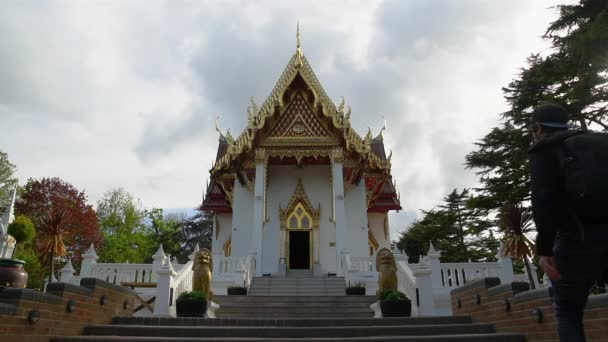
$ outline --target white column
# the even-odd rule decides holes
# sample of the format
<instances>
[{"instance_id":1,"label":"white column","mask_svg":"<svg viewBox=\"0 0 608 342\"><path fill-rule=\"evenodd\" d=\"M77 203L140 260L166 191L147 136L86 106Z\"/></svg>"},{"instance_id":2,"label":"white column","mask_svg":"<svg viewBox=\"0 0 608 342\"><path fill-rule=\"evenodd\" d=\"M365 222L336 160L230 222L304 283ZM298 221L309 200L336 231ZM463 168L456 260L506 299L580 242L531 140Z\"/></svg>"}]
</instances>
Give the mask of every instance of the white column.
<instances>
[{"instance_id":1,"label":"white column","mask_svg":"<svg viewBox=\"0 0 608 342\"><path fill-rule=\"evenodd\" d=\"M500 276L501 284L508 284L513 282L514 277L513 270L512 261L510 256L503 255L502 250L503 252L503 245L501 242L498 253L496 256L498 260L500 267Z\"/></svg>"},{"instance_id":2,"label":"white column","mask_svg":"<svg viewBox=\"0 0 608 342\"><path fill-rule=\"evenodd\" d=\"M432 284L433 288L442 288L443 286L441 278L441 273L440 260L441 252L436 250L431 242L427 255L429 263L429 266L431 270L431 276Z\"/></svg>"},{"instance_id":3,"label":"white column","mask_svg":"<svg viewBox=\"0 0 608 342\"><path fill-rule=\"evenodd\" d=\"M418 316L425 315L435 315L431 275L431 270L428 266L423 264L420 268L416 269L413 273L415 277L416 281L416 287L418 291L418 296L420 303L418 310ZM412 306L416 305L416 298L410 298L412 301Z\"/></svg>"},{"instance_id":4,"label":"white column","mask_svg":"<svg viewBox=\"0 0 608 342\"><path fill-rule=\"evenodd\" d=\"M70 260L68 260L67 264L61 269L60 274L60 281L63 283L71 283L73 278L73 275L75 271L72 264Z\"/></svg>"},{"instance_id":5,"label":"white column","mask_svg":"<svg viewBox=\"0 0 608 342\"><path fill-rule=\"evenodd\" d=\"M265 187L266 178L265 151L262 149L256 151L256 170L255 177L253 219L251 243L251 249L256 250L259 257L256 263L256 276L262 276L263 256L263 228L265 217L265 195L266 185Z\"/></svg>"},{"instance_id":6,"label":"white column","mask_svg":"<svg viewBox=\"0 0 608 342\"><path fill-rule=\"evenodd\" d=\"M82 261L81 265L80 278L92 277L92 269L99 257L97 255L94 248L94 246L92 243L87 250L82 256Z\"/></svg>"},{"instance_id":7,"label":"white column","mask_svg":"<svg viewBox=\"0 0 608 342\"><path fill-rule=\"evenodd\" d=\"M171 295L171 291L172 279L176 274L174 271L170 262L167 257L164 262L162 266L157 272L157 278L156 297L154 307L154 316L171 316L170 305ZM175 301L175 298L172 299Z\"/></svg>"},{"instance_id":8,"label":"white column","mask_svg":"<svg viewBox=\"0 0 608 342\"><path fill-rule=\"evenodd\" d=\"M334 203L336 235L335 241L336 247L336 272L338 276L344 275L342 266L341 253L342 249L346 248L346 219L345 215L344 192L343 167L342 164L342 151L334 151L332 161L332 171Z\"/></svg>"}]
</instances>

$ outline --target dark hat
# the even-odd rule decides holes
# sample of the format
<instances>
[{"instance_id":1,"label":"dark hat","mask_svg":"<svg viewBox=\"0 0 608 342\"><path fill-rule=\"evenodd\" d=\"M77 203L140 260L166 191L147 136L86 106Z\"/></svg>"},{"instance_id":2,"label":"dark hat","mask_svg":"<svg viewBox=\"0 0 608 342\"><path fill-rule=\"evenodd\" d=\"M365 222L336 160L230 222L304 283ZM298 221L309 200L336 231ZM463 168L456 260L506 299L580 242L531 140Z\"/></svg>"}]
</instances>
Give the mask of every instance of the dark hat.
<instances>
[{"instance_id":1,"label":"dark hat","mask_svg":"<svg viewBox=\"0 0 608 342\"><path fill-rule=\"evenodd\" d=\"M533 124L537 123L547 127L558 128L569 128L568 121L569 121L568 117L569 115L567 111L561 106L557 104L551 103L546 103L536 108L532 113L530 122Z\"/></svg>"}]
</instances>

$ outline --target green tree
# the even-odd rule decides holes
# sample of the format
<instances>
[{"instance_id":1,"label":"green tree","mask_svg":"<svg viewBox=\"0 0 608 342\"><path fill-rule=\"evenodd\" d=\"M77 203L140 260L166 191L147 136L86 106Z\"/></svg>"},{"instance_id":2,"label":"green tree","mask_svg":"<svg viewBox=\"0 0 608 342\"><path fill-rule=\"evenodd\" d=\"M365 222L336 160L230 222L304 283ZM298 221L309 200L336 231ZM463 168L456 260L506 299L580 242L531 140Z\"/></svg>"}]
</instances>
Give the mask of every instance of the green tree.
<instances>
[{"instance_id":1,"label":"green tree","mask_svg":"<svg viewBox=\"0 0 608 342\"><path fill-rule=\"evenodd\" d=\"M10 163L7 153L1 150L0 151L0 214L3 213L6 206L10 200L12 193L13 189L17 186L18 180L15 176L16 168L14 164Z\"/></svg>"},{"instance_id":2,"label":"green tree","mask_svg":"<svg viewBox=\"0 0 608 342\"><path fill-rule=\"evenodd\" d=\"M141 263L149 261L154 251L155 240L151 230L146 226L145 221L146 213L137 202L133 198L133 196L120 187L106 192L97 204L97 215L101 231L104 238L104 243L101 247L98 253L100 262L126 262Z\"/></svg>"},{"instance_id":3,"label":"green tree","mask_svg":"<svg viewBox=\"0 0 608 342\"><path fill-rule=\"evenodd\" d=\"M8 233L13 236L18 244L25 244L30 243L36 234L36 231L34 225L31 220L27 217L23 215L17 215L14 220L8 227Z\"/></svg>"},{"instance_id":4,"label":"green tree","mask_svg":"<svg viewBox=\"0 0 608 342\"><path fill-rule=\"evenodd\" d=\"M188 253L183 250L180 239L180 233L185 221L185 215L171 214L165 215L163 209L155 208L147 211L150 227L154 235L155 247L156 248L162 244L165 253L173 257L177 257L179 262L183 263L187 261Z\"/></svg>"},{"instance_id":5,"label":"green tree","mask_svg":"<svg viewBox=\"0 0 608 342\"><path fill-rule=\"evenodd\" d=\"M530 115L533 109L544 102L557 102L564 106L582 129L596 128L608 130L608 25L608 0L584 0L577 4L557 6L560 12L559 18L549 26L544 36L552 45L552 49L548 55L532 54L527 61L527 66L522 69L516 79L503 89L505 97L511 108L501 115L501 123L476 144L476 149L467 155L466 164L468 168L475 169L480 178L481 185L472 203L479 208L490 209L496 213L501 207L524 202L529 199L530 185L527 157L527 151L532 141L528 125Z\"/></svg>"},{"instance_id":6,"label":"green tree","mask_svg":"<svg viewBox=\"0 0 608 342\"><path fill-rule=\"evenodd\" d=\"M17 249L14 255L14 259L19 259L25 261L24 269L28 274L28 283L26 287L36 289L43 289L45 279L49 273L49 269L47 265L43 264L38 250L34 244L31 241L30 243L20 244Z\"/></svg>"},{"instance_id":7,"label":"green tree","mask_svg":"<svg viewBox=\"0 0 608 342\"><path fill-rule=\"evenodd\" d=\"M481 261L494 260L498 244L490 229L491 223L487 218L486 211L469 206L469 190L464 188L461 192L455 189L445 197L442 204L430 211L424 211L422 219L413 223L401 236L397 246L411 256L411 261L416 262L419 255L425 255L429 247L429 242L433 242L434 246L442 251L441 261L446 262L462 262L470 260Z\"/></svg>"},{"instance_id":8,"label":"green tree","mask_svg":"<svg viewBox=\"0 0 608 342\"><path fill-rule=\"evenodd\" d=\"M213 212L209 211L203 211L197 210L195 215L186 219L183 223L179 236L180 243L184 252L189 254L194 250L197 245L201 248L206 248L211 249L213 230Z\"/></svg>"}]
</instances>

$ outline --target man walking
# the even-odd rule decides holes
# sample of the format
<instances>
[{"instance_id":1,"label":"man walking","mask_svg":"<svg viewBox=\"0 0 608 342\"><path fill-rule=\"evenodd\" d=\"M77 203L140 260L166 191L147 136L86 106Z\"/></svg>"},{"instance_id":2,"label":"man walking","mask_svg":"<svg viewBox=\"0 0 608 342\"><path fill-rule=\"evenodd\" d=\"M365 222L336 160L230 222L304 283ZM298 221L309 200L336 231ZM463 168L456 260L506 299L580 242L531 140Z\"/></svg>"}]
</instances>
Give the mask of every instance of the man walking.
<instances>
[{"instance_id":1,"label":"man walking","mask_svg":"<svg viewBox=\"0 0 608 342\"><path fill-rule=\"evenodd\" d=\"M596 177L598 172L608 169L608 150L604 151L606 135L597 133L589 133L568 129L568 114L564 108L555 104L545 104L535 109L531 118L532 130L535 142L529 151L533 215L538 233L536 243L540 266L551 280L554 290L555 307L560 341L585 341L583 322L584 309L592 285L608 268L608 205L608 193L600 193L605 191L606 180ZM608 177L608 173L603 173L602 178Z\"/></svg>"}]
</instances>

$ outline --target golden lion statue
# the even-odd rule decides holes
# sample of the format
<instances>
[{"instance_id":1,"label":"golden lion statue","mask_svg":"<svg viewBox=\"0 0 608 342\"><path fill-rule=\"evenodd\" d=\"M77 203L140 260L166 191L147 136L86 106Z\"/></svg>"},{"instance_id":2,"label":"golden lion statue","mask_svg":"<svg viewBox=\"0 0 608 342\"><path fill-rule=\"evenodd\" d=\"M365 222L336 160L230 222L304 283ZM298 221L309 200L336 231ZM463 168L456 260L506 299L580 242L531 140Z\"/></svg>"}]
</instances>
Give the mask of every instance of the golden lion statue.
<instances>
[{"instance_id":1,"label":"golden lion statue","mask_svg":"<svg viewBox=\"0 0 608 342\"><path fill-rule=\"evenodd\" d=\"M192 285L192 291L202 291L208 295L208 300L212 300L213 294L211 288L211 284L213 268L213 259L211 251L206 248L204 248L197 252L194 259L192 268L193 272Z\"/></svg>"},{"instance_id":2,"label":"golden lion statue","mask_svg":"<svg viewBox=\"0 0 608 342\"><path fill-rule=\"evenodd\" d=\"M397 270L395 259L391 251L387 248L382 248L377 252L376 259L376 269L379 273L378 278L378 289L376 293L377 298L381 300L381 295L384 290L389 289L398 289Z\"/></svg>"}]
</instances>

